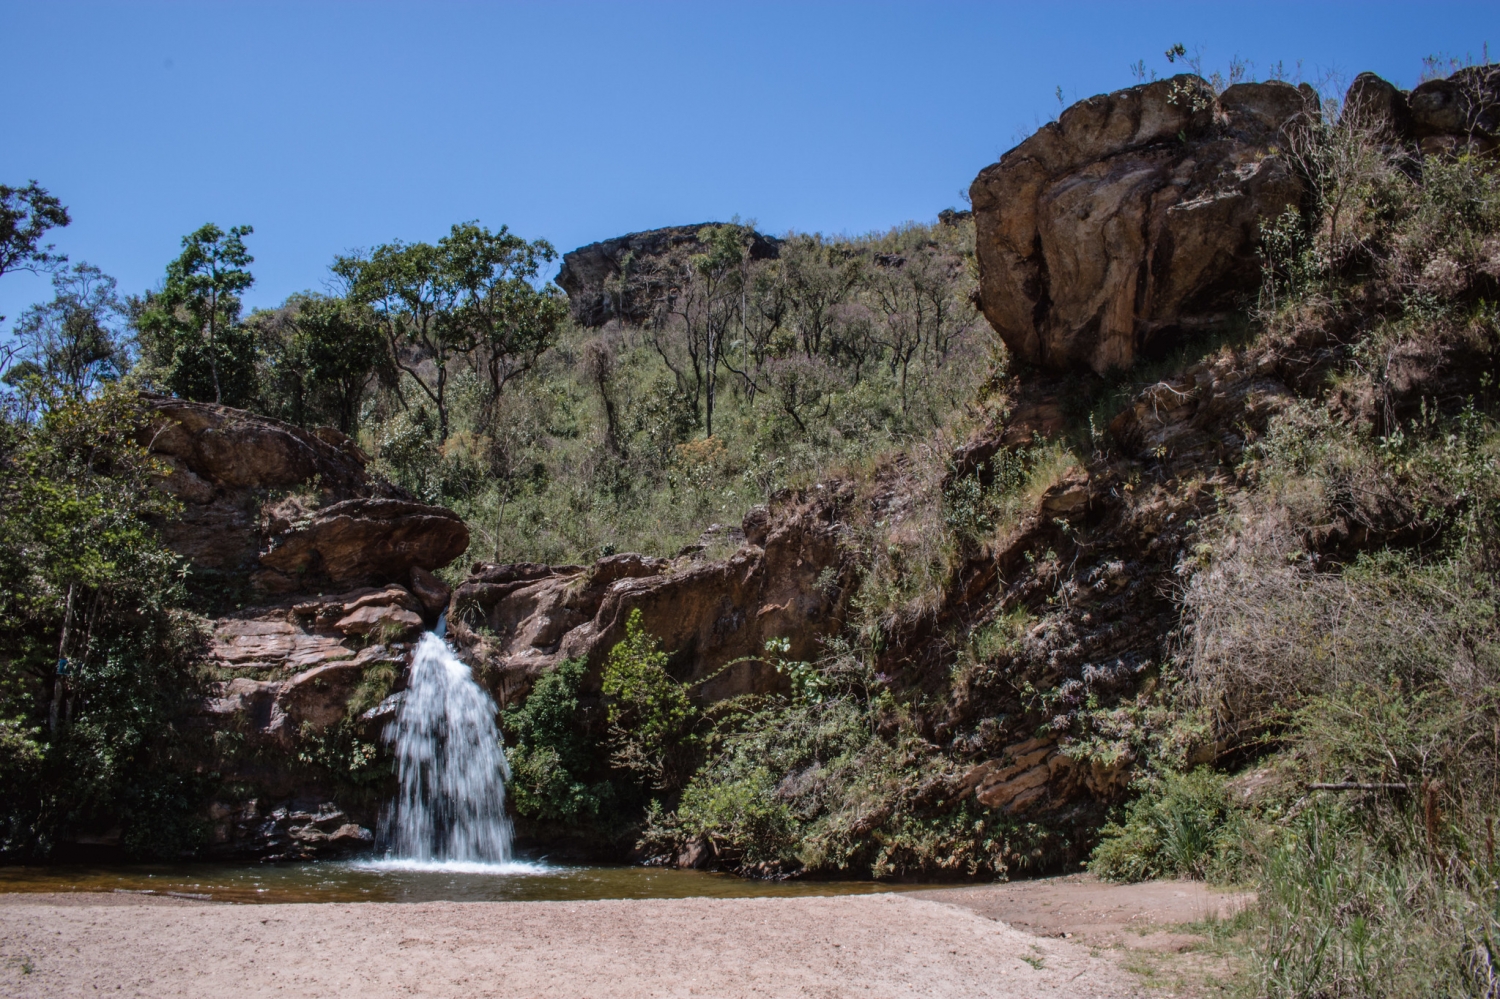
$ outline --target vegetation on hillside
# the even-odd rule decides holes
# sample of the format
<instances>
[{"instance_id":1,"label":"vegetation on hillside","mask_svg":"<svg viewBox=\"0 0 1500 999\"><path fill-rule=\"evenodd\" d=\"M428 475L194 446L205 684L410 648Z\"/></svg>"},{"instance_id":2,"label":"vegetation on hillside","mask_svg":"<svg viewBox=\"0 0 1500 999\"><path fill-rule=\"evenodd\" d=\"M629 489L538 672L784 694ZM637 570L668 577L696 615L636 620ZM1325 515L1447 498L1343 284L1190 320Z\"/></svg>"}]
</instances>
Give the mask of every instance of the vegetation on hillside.
<instances>
[{"instance_id":1,"label":"vegetation on hillside","mask_svg":"<svg viewBox=\"0 0 1500 999\"><path fill-rule=\"evenodd\" d=\"M1328 106L1291 149L1314 199L1262 230L1263 282L1226 341L1189 343L1156 367L1058 381L1069 427L1052 438L1015 442L976 467L959 468L955 448L1017 405L1023 386L973 305L973 227L960 218L849 239L790 233L773 259L752 259L747 225L708 226L696 251L642 263L624 276L652 301L645 322L581 328L538 277L554 249L467 222L434 244L395 242L333 263L342 290L243 315L251 229L207 226L188 236L157 291L125 300L96 268L64 265L41 240L68 215L42 188L0 188L0 269L52 268L56 297L19 318L0 436L0 778L0 854L40 857L65 837L119 822L132 849L170 853L191 842L195 795L179 707L200 691L198 625L181 608L180 568L149 526L173 513L138 442L137 388L236 404L304 425L332 424L354 437L390 481L461 512L472 529L471 561L583 562L624 550L671 556L689 545L724 546L744 513L787 487L839 478L852 494L848 547L859 568L847 626L810 662L790 662L783 642L764 649L786 690L701 705L636 618L594 684L581 662L562 663L505 713L516 812L535 832L576 834L655 863L700 862L751 875L1007 876L1082 859L1105 878L1196 877L1255 884L1261 901L1226 931L1246 948L1257 995L1496 995L1500 912L1494 826L1500 800L1500 172L1480 145L1422 157L1370 122ZM1127 454L1104 427L1144 384L1205 357L1232 367L1254 355L1298 374L1266 425L1223 427L1244 442L1223 469L1182 466L1166 453ZM1098 787L1131 771L1131 795L1100 794L1042 822L979 805L969 774L1022 740L1044 737ZM1132 626L1159 638L1159 654L1120 656L1063 680L1091 625L1085 590L1132 603ZM1120 518L1094 531L1037 511L1050 490L1086 472L1120 498ZM1005 559L1011 578L954 600L954 590ZM1109 545L1164 572L1129 580ZM921 653L892 661L899 640Z\"/></svg>"},{"instance_id":2,"label":"vegetation on hillside","mask_svg":"<svg viewBox=\"0 0 1500 999\"><path fill-rule=\"evenodd\" d=\"M1109 877L1208 876L1255 883L1261 902L1238 922L1260 994L1276 996L1493 995L1499 985L1494 821L1500 806L1500 533L1500 428L1495 379L1500 343L1500 287L1490 257L1500 245L1500 178L1490 157L1476 152L1414 160L1369 122L1347 119L1326 125L1306 152L1322 171L1317 213L1284 221L1267 233L1267 281L1256 318L1259 342L1286 353L1320 351L1328 358L1315 391L1280 414L1247 452L1238 472L1246 486L1205 529L1183 591L1184 629L1171 698L1181 724L1209 731L1224 769L1184 772L1165 765L1140 777L1143 793L1094 852L1093 868Z\"/></svg>"}]
</instances>

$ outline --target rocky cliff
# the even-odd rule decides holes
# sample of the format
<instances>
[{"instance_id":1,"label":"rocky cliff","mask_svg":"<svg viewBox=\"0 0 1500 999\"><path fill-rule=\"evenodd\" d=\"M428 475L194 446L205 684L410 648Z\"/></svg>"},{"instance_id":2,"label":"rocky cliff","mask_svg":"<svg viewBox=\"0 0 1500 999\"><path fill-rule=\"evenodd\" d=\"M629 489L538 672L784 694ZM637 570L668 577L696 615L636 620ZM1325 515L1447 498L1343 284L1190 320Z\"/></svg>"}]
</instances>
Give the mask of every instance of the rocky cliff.
<instances>
[{"instance_id":1,"label":"rocky cliff","mask_svg":"<svg viewBox=\"0 0 1500 999\"><path fill-rule=\"evenodd\" d=\"M1180 76L1081 101L980 173L971 188L984 313L1017 359L1051 370L1129 368L1136 358L1183 334L1226 322L1236 306L1236 295L1256 284L1256 251L1260 224L1300 207L1305 186L1287 155L1288 135L1318 109L1313 90L1277 83L1236 85L1217 95L1198 77Z\"/></svg>"},{"instance_id":2,"label":"rocky cliff","mask_svg":"<svg viewBox=\"0 0 1500 999\"><path fill-rule=\"evenodd\" d=\"M705 249L699 235L704 228L718 223L704 223L697 225L675 226L629 234L587 245L565 254L556 282L568 295L573 318L583 326L598 327L612 319L638 324L649 318L656 296L677 279L677 275L688 257ZM757 233L752 238L748 251L752 259L776 258L780 241Z\"/></svg>"},{"instance_id":3,"label":"rocky cliff","mask_svg":"<svg viewBox=\"0 0 1500 999\"><path fill-rule=\"evenodd\" d=\"M357 761L349 752L373 754L383 718L377 713L361 719L361 700L399 684L412 640L447 607L449 588L432 575L467 549L468 529L455 513L423 503L366 473L366 457L346 437L328 428L311 431L228 407L156 397L147 444L166 469L160 486L181 500L181 514L163 525L164 540L189 562L189 588L209 614L210 660L215 685L198 718L220 751L215 760L226 790L210 807L215 851L293 856L369 845L377 795L336 802L348 774L329 774L331 761L346 768Z\"/></svg>"},{"instance_id":4,"label":"rocky cliff","mask_svg":"<svg viewBox=\"0 0 1500 999\"><path fill-rule=\"evenodd\" d=\"M244 747L231 778L258 792L215 805L221 847L293 855L366 836L375 795L336 800L320 794L321 771L288 762L322 753L349 774L399 700L408 639L446 607L453 640L503 706L522 703L538 678L568 659L585 661L593 687L632 610L671 656L670 671L700 703L786 690L787 678L761 656L768 638L788 639L791 660L816 660L859 610L855 596L886 552L898 551L926 501L951 521L961 496L980 495L1023 465L1031 488L983 541L958 543L936 596L889 610L872 645L878 683L904 706L878 723L905 726L945 768L909 794L930 802L972 802L1039 833L1036 864L1076 858L1125 790L1149 739L1145 719L1181 636L1180 586L1195 564L1202 525L1245 495L1245 450L1299 400L1318 399L1349 422L1386 429L1429 404L1448 407L1480 388L1490 354L1470 342L1405 341L1388 352L1379 399L1352 389L1328 396L1328 379L1349 343L1338 319L1314 316L1241 347L1202 349L1177 372L1118 394L1097 375L1170 350L1192 351L1200 335L1244 318L1245 297L1261 279L1261 226L1306 206L1310 182L1290 150L1319 109L1311 90L1273 82L1213 89L1186 75L1082 101L978 175L972 190L983 313L1019 363L975 413L975 431L945 454L939 483L917 483L900 454L858 481L827 481L780 495L745 518L738 547L720 559L613 554L590 565L476 564L451 593L431 573L465 551L468 531L452 512L423 505L370 477L350 441L212 407L162 400L153 448L172 466L163 486L183 499L187 513L167 533L205 581L246 606L216 612L213 657L222 678L203 718ZM1366 73L1350 88L1345 111L1382 129L1409 153L1494 149L1498 71L1481 69L1405 93ZM584 325L643 318L652 283L697 248L697 227L674 227L596 244L568 254L560 281ZM1405 521L1352 498L1340 516L1308 533L1307 551L1332 562L1401 537ZM1474 298L1500 282L1500 252L1484 244L1467 260L1405 289ZM1185 761L1210 761L1235 748L1209 733L1180 749ZM1076 457L1047 466L1047 441L1063 441ZM878 813L854 824L867 837L886 819ZM1382 306L1373 285L1365 291L1371 316Z\"/></svg>"},{"instance_id":5,"label":"rocky cliff","mask_svg":"<svg viewBox=\"0 0 1500 999\"><path fill-rule=\"evenodd\" d=\"M843 545L849 527L840 518L850 499L846 491L821 485L779 497L768 509L752 510L743 523L744 544L725 560L705 560L691 553L672 560L632 554L610 555L589 567L479 564L453 594L450 622L454 643L481 667L502 704L522 699L536 677L565 659L583 659L597 672L611 648L622 639L630 611L641 610L643 626L672 651L674 676L693 685L695 696L705 703L749 692L766 693L785 687L785 679L762 656L768 639L787 638L792 659L816 659L820 640L836 632L843 623L855 567Z\"/></svg>"}]
</instances>

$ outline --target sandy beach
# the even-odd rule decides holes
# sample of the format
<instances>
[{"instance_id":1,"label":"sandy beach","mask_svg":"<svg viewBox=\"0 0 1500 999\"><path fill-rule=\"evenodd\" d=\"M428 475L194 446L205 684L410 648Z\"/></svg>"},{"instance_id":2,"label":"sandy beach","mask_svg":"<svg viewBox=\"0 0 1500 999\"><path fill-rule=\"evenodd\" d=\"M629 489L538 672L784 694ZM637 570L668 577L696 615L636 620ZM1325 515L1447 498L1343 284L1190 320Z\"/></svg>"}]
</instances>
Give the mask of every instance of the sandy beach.
<instances>
[{"instance_id":1,"label":"sandy beach","mask_svg":"<svg viewBox=\"0 0 1500 999\"><path fill-rule=\"evenodd\" d=\"M1129 997L1143 994L1137 982L1089 938L1062 939L1058 919L1088 922L1106 933L1144 912L1151 923L1200 917L1223 900L1205 898L1201 888L1164 887L1143 908L1109 902L1108 885L1059 884L1033 890L1022 905L1013 885L889 895L793 898L637 900L582 902L226 905L139 895L0 895L0 993L18 997L113 995L146 997L383 996L590 997L613 999L678 996L947 997ZM992 916L1028 910L1045 923L1029 934Z\"/></svg>"}]
</instances>

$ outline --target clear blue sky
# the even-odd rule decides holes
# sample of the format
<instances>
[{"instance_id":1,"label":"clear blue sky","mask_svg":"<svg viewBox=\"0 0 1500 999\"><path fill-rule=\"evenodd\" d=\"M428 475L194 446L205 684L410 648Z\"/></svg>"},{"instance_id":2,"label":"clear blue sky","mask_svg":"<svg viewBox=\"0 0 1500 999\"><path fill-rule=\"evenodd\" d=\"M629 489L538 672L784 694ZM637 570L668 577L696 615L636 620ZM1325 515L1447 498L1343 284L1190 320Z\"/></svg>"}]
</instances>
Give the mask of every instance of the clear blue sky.
<instances>
[{"instance_id":1,"label":"clear blue sky","mask_svg":"<svg viewBox=\"0 0 1500 999\"><path fill-rule=\"evenodd\" d=\"M116 276L126 292L155 285L183 234L208 221L255 226L252 305L272 305L293 291L321 287L333 255L395 238L431 241L457 221L473 219L551 241L561 250L628 231L741 215L768 231L860 232L936 216L989 163L1057 109L1057 87L1068 101L1132 84L1128 66L1137 59L1166 76L1165 48L1178 40L1220 69L1235 55L1251 60L1262 79L1272 61L1301 62L1305 78L1372 70L1408 88L1416 82L1424 54L1479 55L1486 40L1500 49L1500 3L987 3L554 3L18 3L0 2L0 183L39 179L71 208L75 223L55 236L59 248ZM0 277L0 313L12 317L49 292L41 278Z\"/></svg>"}]
</instances>

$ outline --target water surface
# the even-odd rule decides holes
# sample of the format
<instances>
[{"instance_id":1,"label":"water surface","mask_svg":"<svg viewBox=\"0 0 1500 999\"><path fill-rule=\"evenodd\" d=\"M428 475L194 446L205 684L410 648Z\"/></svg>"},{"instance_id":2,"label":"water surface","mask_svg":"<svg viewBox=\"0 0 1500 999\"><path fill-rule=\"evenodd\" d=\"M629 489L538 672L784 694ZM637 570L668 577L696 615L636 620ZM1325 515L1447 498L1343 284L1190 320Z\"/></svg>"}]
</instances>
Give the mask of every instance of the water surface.
<instances>
[{"instance_id":1,"label":"water surface","mask_svg":"<svg viewBox=\"0 0 1500 999\"><path fill-rule=\"evenodd\" d=\"M504 864L426 863L407 861L315 861L296 863L198 863L104 866L0 866L0 892L140 892L236 903L337 902L516 901L675 898L698 897L729 898L859 894L925 887L860 881L758 881L698 871L622 866L566 866L516 861Z\"/></svg>"}]
</instances>

